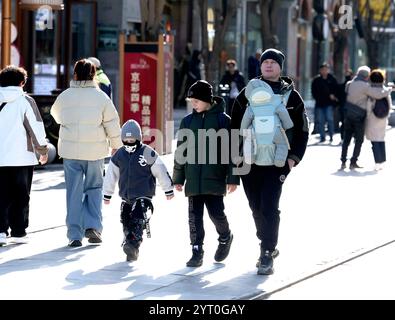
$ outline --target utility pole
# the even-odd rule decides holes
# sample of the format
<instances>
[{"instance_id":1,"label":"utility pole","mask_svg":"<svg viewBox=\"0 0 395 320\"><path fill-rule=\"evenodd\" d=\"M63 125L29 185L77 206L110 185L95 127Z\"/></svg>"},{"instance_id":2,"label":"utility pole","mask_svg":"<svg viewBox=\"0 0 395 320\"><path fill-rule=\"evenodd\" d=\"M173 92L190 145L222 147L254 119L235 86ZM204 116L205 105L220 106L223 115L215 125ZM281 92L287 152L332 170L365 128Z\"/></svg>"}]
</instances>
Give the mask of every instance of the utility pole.
<instances>
[{"instance_id":1,"label":"utility pole","mask_svg":"<svg viewBox=\"0 0 395 320\"><path fill-rule=\"evenodd\" d=\"M2 0L2 26L1 31L2 29L1 40L1 68L3 68L11 63L11 0Z\"/></svg>"}]
</instances>

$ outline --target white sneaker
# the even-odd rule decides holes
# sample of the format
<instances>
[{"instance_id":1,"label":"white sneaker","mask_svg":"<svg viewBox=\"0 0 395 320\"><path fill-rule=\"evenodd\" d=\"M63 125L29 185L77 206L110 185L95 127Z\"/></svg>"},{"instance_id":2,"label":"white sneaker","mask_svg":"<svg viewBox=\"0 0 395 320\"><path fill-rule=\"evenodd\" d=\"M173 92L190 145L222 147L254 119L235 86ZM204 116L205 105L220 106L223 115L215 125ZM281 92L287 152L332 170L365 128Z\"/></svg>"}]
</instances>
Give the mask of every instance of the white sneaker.
<instances>
[{"instance_id":1,"label":"white sneaker","mask_svg":"<svg viewBox=\"0 0 395 320\"><path fill-rule=\"evenodd\" d=\"M376 163L375 166L375 171L378 171L383 170L384 166L383 163Z\"/></svg>"},{"instance_id":2,"label":"white sneaker","mask_svg":"<svg viewBox=\"0 0 395 320\"><path fill-rule=\"evenodd\" d=\"M7 240L6 233L0 233L0 246L3 246L7 244Z\"/></svg>"},{"instance_id":3,"label":"white sneaker","mask_svg":"<svg viewBox=\"0 0 395 320\"><path fill-rule=\"evenodd\" d=\"M23 236L25 237L12 237L11 243L12 242L16 244L24 244L28 243L29 239L27 236Z\"/></svg>"}]
</instances>

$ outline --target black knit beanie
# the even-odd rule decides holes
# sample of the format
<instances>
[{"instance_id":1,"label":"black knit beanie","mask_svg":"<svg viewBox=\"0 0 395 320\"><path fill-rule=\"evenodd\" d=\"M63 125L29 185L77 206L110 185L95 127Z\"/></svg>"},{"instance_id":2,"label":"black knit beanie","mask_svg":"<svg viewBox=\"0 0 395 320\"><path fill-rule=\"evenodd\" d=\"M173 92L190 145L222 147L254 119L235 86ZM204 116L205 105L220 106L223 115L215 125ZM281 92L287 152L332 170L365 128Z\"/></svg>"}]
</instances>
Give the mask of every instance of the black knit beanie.
<instances>
[{"instance_id":1,"label":"black knit beanie","mask_svg":"<svg viewBox=\"0 0 395 320\"><path fill-rule=\"evenodd\" d=\"M212 103L213 95L213 89L211 85L206 81L202 80L199 80L192 85L191 86L188 91L187 97L190 98L194 98L205 102Z\"/></svg>"},{"instance_id":2,"label":"black knit beanie","mask_svg":"<svg viewBox=\"0 0 395 320\"><path fill-rule=\"evenodd\" d=\"M260 58L260 63L261 65L263 61L267 59L271 59L275 61L279 64L281 69L283 69L283 65L285 57L283 53L280 51L276 49L272 48L265 50L262 54Z\"/></svg>"}]
</instances>

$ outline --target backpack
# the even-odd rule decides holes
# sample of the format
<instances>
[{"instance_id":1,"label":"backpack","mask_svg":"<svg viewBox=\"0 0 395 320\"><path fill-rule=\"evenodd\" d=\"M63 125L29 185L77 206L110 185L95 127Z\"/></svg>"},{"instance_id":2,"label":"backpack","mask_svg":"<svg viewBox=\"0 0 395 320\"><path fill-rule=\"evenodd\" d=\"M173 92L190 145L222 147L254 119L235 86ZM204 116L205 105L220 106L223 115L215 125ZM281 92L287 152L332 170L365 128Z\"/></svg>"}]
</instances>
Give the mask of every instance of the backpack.
<instances>
[{"instance_id":1,"label":"backpack","mask_svg":"<svg viewBox=\"0 0 395 320\"><path fill-rule=\"evenodd\" d=\"M375 102L372 110L374 115L378 118L384 118L388 116L390 109L387 98L386 97L381 99L375 100Z\"/></svg>"}]
</instances>

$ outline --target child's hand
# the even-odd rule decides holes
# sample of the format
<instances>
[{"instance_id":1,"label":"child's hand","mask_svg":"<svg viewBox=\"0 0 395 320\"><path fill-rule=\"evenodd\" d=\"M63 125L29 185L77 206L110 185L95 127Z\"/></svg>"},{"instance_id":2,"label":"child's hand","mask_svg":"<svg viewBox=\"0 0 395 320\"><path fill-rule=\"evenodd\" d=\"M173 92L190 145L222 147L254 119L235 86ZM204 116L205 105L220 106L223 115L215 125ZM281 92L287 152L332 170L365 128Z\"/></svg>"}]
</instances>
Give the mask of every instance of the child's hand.
<instances>
[{"instance_id":1,"label":"child's hand","mask_svg":"<svg viewBox=\"0 0 395 320\"><path fill-rule=\"evenodd\" d=\"M105 199L103 200L105 205L109 205L110 204L110 200Z\"/></svg>"},{"instance_id":2,"label":"child's hand","mask_svg":"<svg viewBox=\"0 0 395 320\"><path fill-rule=\"evenodd\" d=\"M183 185L179 184L175 184L177 185L174 185L175 189L180 192L184 191L183 190Z\"/></svg>"},{"instance_id":3,"label":"child's hand","mask_svg":"<svg viewBox=\"0 0 395 320\"><path fill-rule=\"evenodd\" d=\"M172 195L170 195L166 196L167 201L168 200L172 200L170 199L174 198L174 194Z\"/></svg>"},{"instance_id":4,"label":"child's hand","mask_svg":"<svg viewBox=\"0 0 395 320\"><path fill-rule=\"evenodd\" d=\"M233 184L228 184L227 187L228 194L230 194L234 192L237 188L237 185Z\"/></svg>"}]
</instances>

